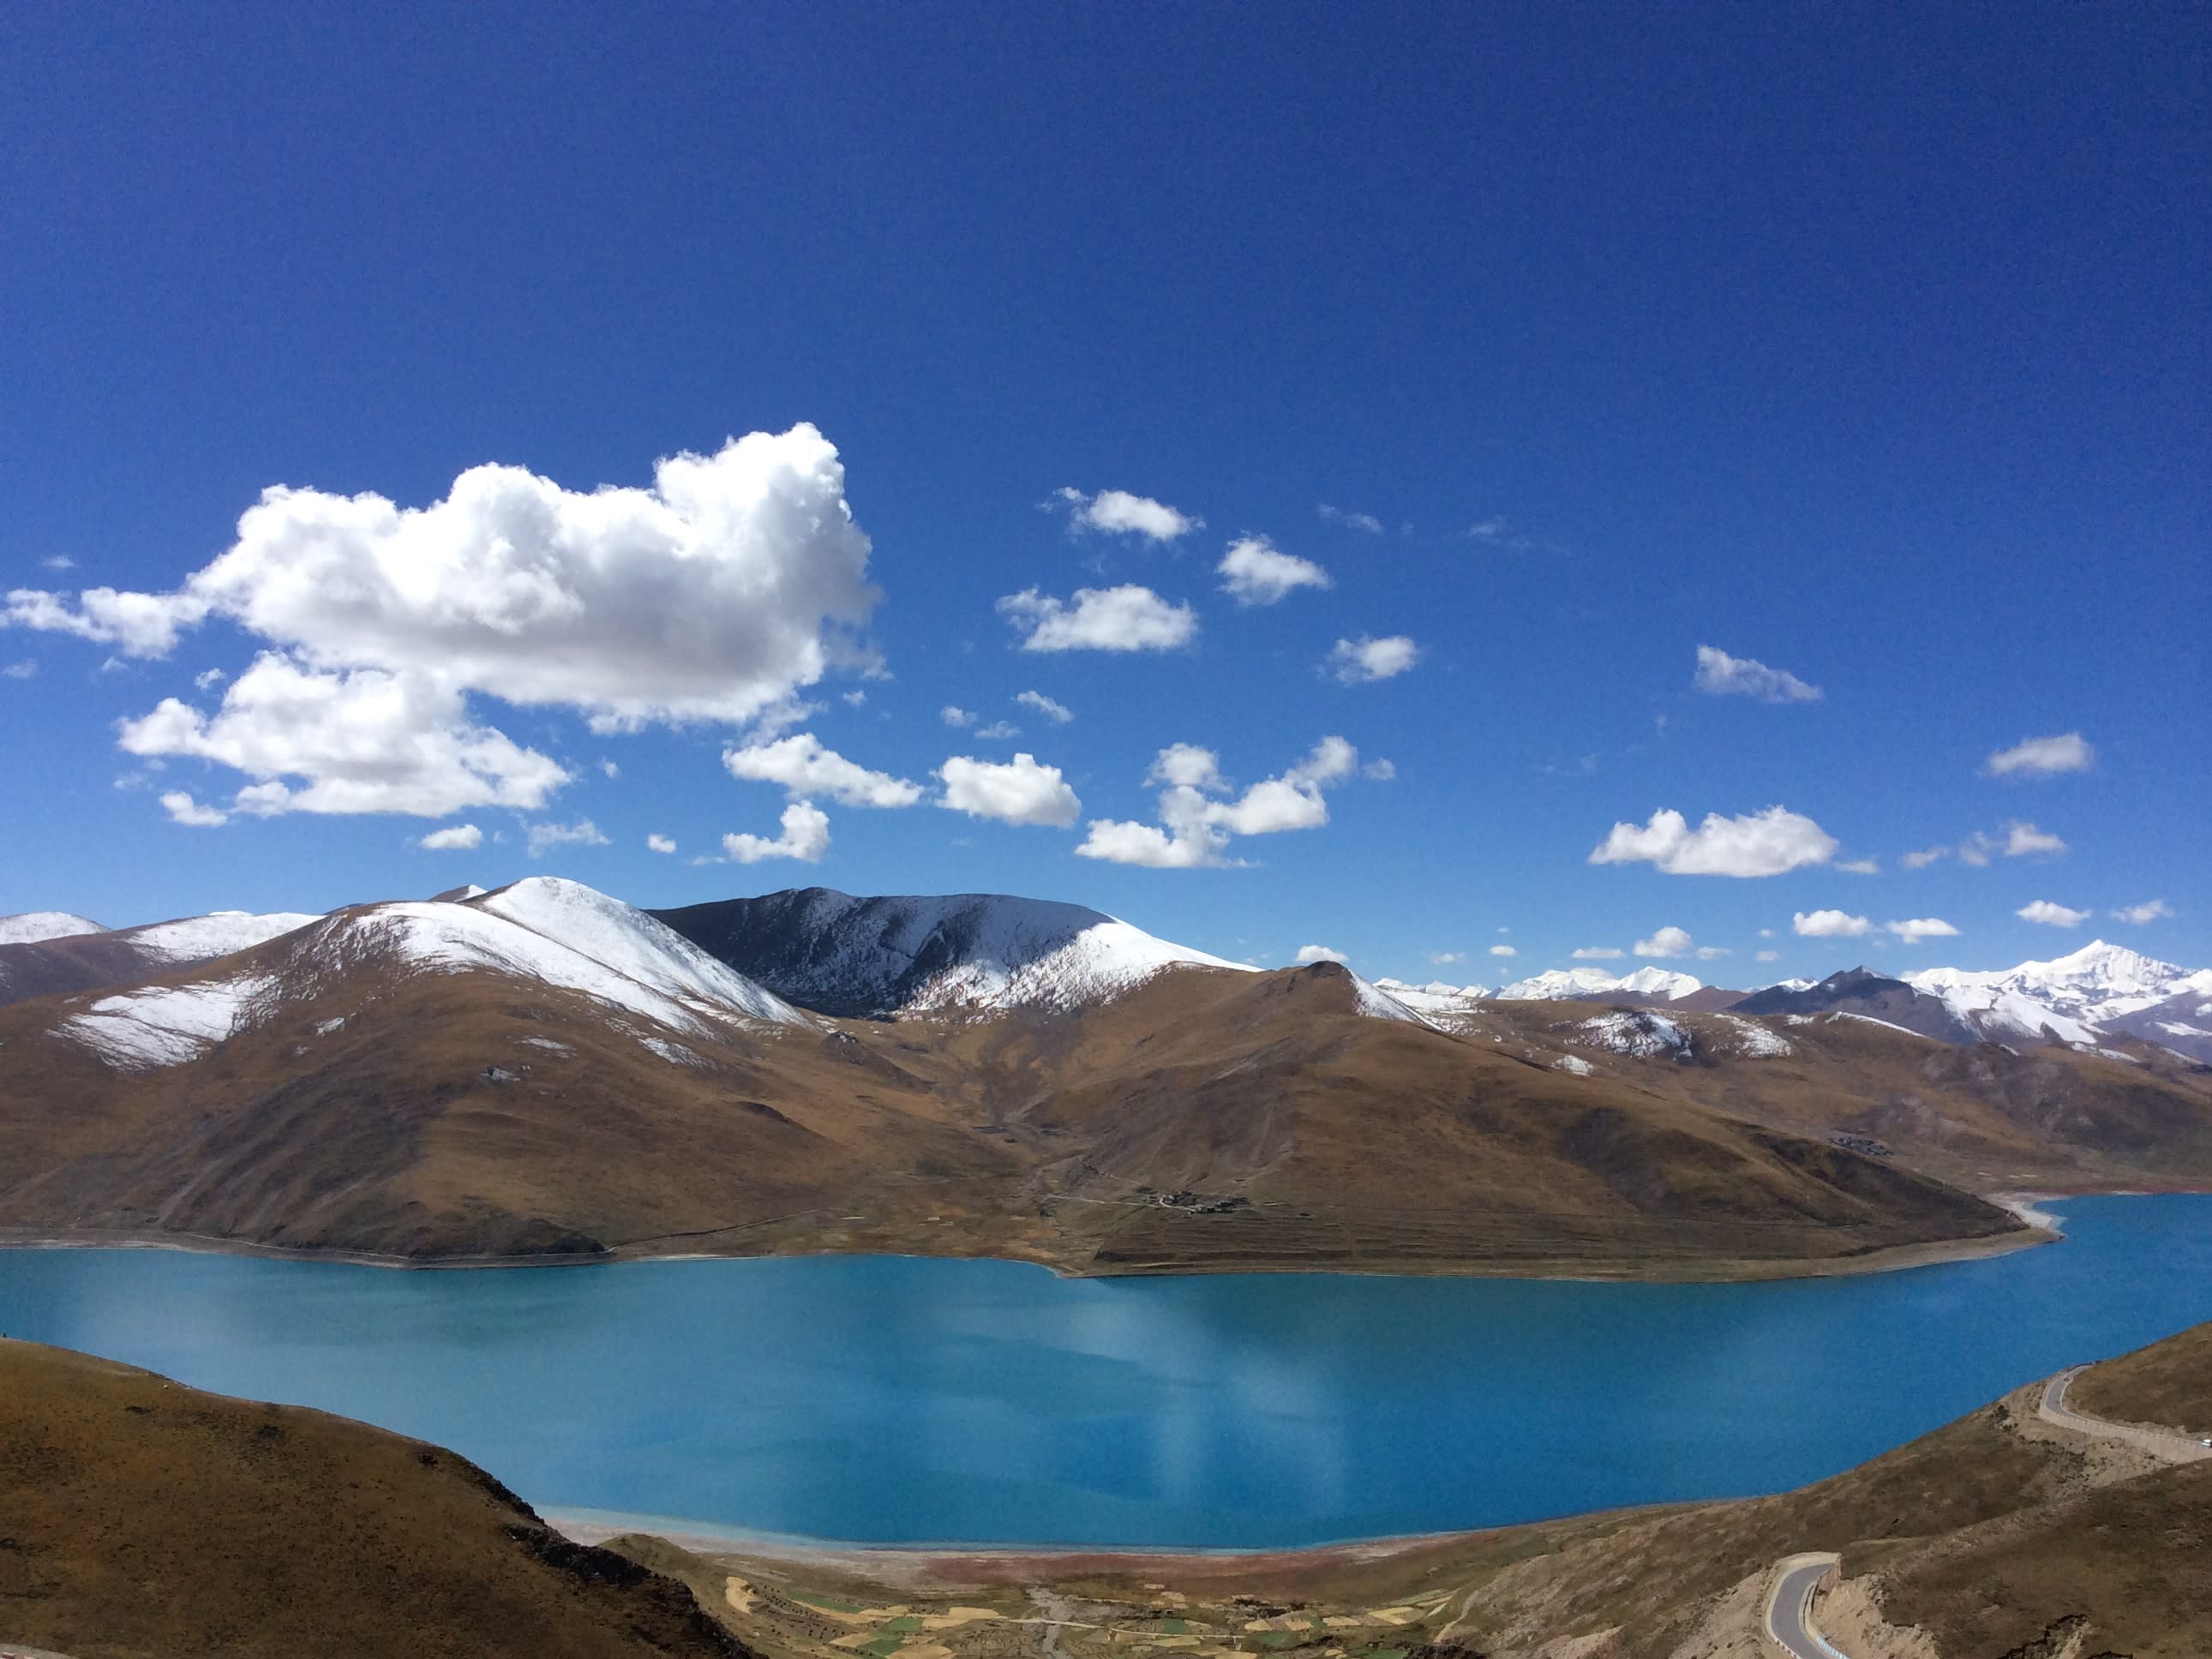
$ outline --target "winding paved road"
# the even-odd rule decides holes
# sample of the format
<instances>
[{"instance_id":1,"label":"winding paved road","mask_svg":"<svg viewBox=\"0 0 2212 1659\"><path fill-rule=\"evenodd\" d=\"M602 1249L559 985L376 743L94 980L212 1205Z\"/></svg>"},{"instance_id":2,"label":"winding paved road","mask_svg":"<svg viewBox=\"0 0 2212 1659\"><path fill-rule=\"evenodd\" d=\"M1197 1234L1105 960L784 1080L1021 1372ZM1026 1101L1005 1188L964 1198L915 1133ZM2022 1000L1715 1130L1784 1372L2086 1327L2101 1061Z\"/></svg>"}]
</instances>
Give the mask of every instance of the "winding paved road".
<instances>
[{"instance_id":1,"label":"winding paved road","mask_svg":"<svg viewBox=\"0 0 2212 1659\"><path fill-rule=\"evenodd\" d=\"M1765 1612L1765 1633L1794 1659L1848 1659L1820 1636L1811 1622L1811 1601L1817 1586L1837 1566L1839 1558L1833 1553L1809 1553L1786 1558L1778 1566L1776 1577L1768 1595Z\"/></svg>"},{"instance_id":2,"label":"winding paved road","mask_svg":"<svg viewBox=\"0 0 2212 1659\"><path fill-rule=\"evenodd\" d=\"M2171 1462L2181 1463L2212 1459L2212 1446L2174 1431L2104 1419L2074 1411L2065 1404L2068 1387L2087 1366L2075 1366L2056 1375L2045 1382L2038 1408L2039 1418L2055 1425L2095 1437L2124 1441Z\"/></svg>"}]
</instances>

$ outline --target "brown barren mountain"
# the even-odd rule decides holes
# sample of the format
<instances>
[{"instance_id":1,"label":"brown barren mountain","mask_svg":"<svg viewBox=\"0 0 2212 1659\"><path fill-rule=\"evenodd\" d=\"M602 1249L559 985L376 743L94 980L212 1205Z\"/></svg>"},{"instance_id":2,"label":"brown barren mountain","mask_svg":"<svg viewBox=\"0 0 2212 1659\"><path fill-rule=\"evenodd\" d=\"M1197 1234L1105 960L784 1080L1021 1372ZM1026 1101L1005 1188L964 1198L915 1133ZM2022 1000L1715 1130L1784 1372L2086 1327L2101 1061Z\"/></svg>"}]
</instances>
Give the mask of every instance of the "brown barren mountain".
<instances>
[{"instance_id":1,"label":"brown barren mountain","mask_svg":"<svg viewBox=\"0 0 2212 1659\"><path fill-rule=\"evenodd\" d=\"M236 955L126 990L38 998L0 1009L0 1225L14 1238L149 1237L430 1261L866 1249L1015 1256L1083 1273L1304 1267L1692 1278L1837 1270L1911 1260L1917 1249L2003 1248L2034 1237L1973 1191L2212 1182L2212 1072L2148 1050L2141 1064L2057 1049L1954 1048L1859 1020L1756 1021L1722 1012L1666 1016L1565 1003L1488 1004L1454 1032L1375 1014L1375 994L1335 964L1265 974L1182 965L1081 1005L882 1019L623 1006L478 949L487 927L541 951L547 938L498 918L498 894L465 903L359 907ZM130 1008L239 1009L213 1036L118 1055L76 1035ZM533 915L590 914L726 973L658 923L572 884L537 884ZM467 945L413 949L409 927Z\"/></svg>"}]
</instances>

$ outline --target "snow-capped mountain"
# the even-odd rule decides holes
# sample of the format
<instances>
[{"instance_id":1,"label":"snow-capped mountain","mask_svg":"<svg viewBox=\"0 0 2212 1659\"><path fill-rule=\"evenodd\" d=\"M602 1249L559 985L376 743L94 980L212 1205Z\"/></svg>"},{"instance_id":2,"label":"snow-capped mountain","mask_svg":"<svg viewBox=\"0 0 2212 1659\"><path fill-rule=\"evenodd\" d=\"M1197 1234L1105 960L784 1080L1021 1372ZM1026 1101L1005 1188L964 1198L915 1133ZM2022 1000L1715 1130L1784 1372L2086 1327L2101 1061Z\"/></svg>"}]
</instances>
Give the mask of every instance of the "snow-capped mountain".
<instances>
[{"instance_id":1,"label":"snow-capped mountain","mask_svg":"<svg viewBox=\"0 0 2212 1659\"><path fill-rule=\"evenodd\" d=\"M1647 966L1619 977L1590 967L1551 970L1505 985L1493 994L1500 1000L1601 1000L1610 995L1630 995L1676 1000L1704 989L1703 982L1687 974Z\"/></svg>"},{"instance_id":2,"label":"snow-capped mountain","mask_svg":"<svg viewBox=\"0 0 2212 1659\"><path fill-rule=\"evenodd\" d=\"M1979 1040L1976 1027L1942 1000L1902 981L1879 975L1862 967L1842 970L1817 983L1786 982L1762 989L1735 1004L1735 1012L1746 1015L1785 1017L1796 1023L1820 1017L1859 1018L1950 1044L1971 1044Z\"/></svg>"},{"instance_id":3,"label":"snow-capped mountain","mask_svg":"<svg viewBox=\"0 0 2212 1659\"><path fill-rule=\"evenodd\" d=\"M222 912L112 930L60 913L40 913L0 921L0 1004L132 982L252 948L319 919L313 914Z\"/></svg>"},{"instance_id":4,"label":"snow-capped mountain","mask_svg":"<svg viewBox=\"0 0 2212 1659\"><path fill-rule=\"evenodd\" d=\"M1192 966L1240 972L1255 969L1158 939L1104 913L1071 904L996 895L858 897L825 888L808 888L654 913L659 919L722 962L803 1006L838 1016L878 1017L958 1011L988 1012L1024 1006L1068 1009L1109 999L1169 968Z\"/></svg>"},{"instance_id":5,"label":"snow-capped mountain","mask_svg":"<svg viewBox=\"0 0 2212 1659\"><path fill-rule=\"evenodd\" d=\"M144 1070L195 1060L214 1045L276 1018L286 1004L370 985L382 975L490 973L575 992L681 1036L708 1035L735 1024L805 1024L806 1017L645 913L580 884L552 878L533 878L471 900L386 902L351 908L284 932L270 949L241 951L210 963L204 977L127 988L98 999L55 1028L58 1036L88 1047L117 1066ZM647 1030L634 1033L649 1043L662 1040ZM205 939L220 928L185 935Z\"/></svg>"},{"instance_id":6,"label":"snow-capped mountain","mask_svg":"<svg viewBox=\"0 0 2212 1659\"><path fill-rule=\"evenodd\" d=\"M0 945L38 943L52 939L100 933L109 931L102 925L69 913L52 911L39 911L0 917Z\"/></svg>"},{"instance_id":7,"label":"snow-capped mountain","mask_svg":"<svg viewBox=\"0 0 2212 1659\"><path fill-rule=\"evenodd\" d=\"M2028 962L2008 969L1976 971L1936 967L1899 975L1907 984L1942 1000L1955 1013L1988 1037L2040 1039L2045 1030L2061 1042L2095 1045L2102 1027L2183 993L2199 978L2212 990L2212 972L2202 975L2098 939L2072 953L2047 962Z\"/></svg>"}]
</instances>

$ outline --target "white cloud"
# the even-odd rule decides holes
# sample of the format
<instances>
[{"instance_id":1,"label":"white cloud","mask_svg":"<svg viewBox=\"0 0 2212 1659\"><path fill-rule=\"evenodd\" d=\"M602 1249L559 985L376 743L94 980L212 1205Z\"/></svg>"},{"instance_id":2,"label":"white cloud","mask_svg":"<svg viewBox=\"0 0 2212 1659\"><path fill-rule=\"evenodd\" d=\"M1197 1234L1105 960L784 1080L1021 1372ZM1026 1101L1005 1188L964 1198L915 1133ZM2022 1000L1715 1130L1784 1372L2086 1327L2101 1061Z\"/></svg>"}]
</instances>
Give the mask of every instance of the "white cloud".
<instances>
[{"instance_id":1,"label":"white cloud","mask_svg":"<svg viewBox=\"0 0 2212 1659\"><path fill-rule=\"evenodd\" d=\"M1124 585L1108 589L1078 589L1070 604L1030 589L1000 599L996 608L1019 629L1027 629L1019 648L1031 652L1056 652L1083 649L1124 652L1178 649L1198 633L1197 615L1188 605L1173 605L1146 586Z\"/></svg>"},{"instance_id":2,"label":"white cloud","mask_svg":"<svg viewBox=\"0 0 2212 1659\"><path fill-rule=\"evenodd\" d=\"M1873 929L1869 918L1832 908L1793 914L1792 932L1801 937L1829 938L1864 936Z\"/></svg>"},{"instance_id":3,"label":"white cloud","mask_svg":"<svg viewBox=\"0 0 2212 1659\"><path fill-rule=\"evenodd\" d=\"M75 562L70 556L56 554L45 556L40 562L43 568L56 571L66 571L75 568Z\"/></svg>"},{"instance_id":4,"label":"white cloud","mask_svg":"<svg viewBox=\"0 0 2212 1659\"><path fill-rule=\"evenodd\" d=\"M527 830L527 848L530 858L538 858L550 848L562 846L603 846L610 844L608 837L602 834L592 821L585 818L573 824L543 822L532 823Z\"/></svg>"},{"instance_id":5,"label":"white cloud","mask_svg":"<svg viewBox=\"0 0 2212 1659\"><path fill-rule=\"evenodd\" d=\"M1075 848L1077 855L1120 864L1153 868L1191 868L1217 866L1225 862L1221 851L1226 837L1179 829L1175 832L1134 822L1103 820L1091 822L1085 841Z\"/></svg>"},{"instance_id":6,"label":"white cloud","mask_svg":"<svg viewBox=\"0 0 2212 1659\"><path fill-rule=\"evenodd\" d=\"M497 730L470 724L460 693L432 678L372 670L320 672L279 653L267 653L231 684L212 719L176 698L165 699L149 715L121 722L119 745L140 757L182 755L216 761L258 781L238 792L233 809L263 816L294 811L341 814L389 812L440 817L471 807L496 805L533 811L572 775L555 760L516 744ZM301 788L283 780L304 779Z\"/></svg>"},{"instance_id":7,"label":"white cloud","mask_svg":"<svg viewBox=\"0 0 2212 1659\"><path fill-rule=\"evenodd\" d=\"M1019 736L1020 728L1011 722L1002 720L975 729L973 736L978 739L991 740L1006 740Z\"/></svg>"},{"instance_id":8,"label":"white cloud","mask_svg":"<svg viewBox=\"0 0 2212 1659\"><path fill-rule=\"evenodd\" d=\"M1420 658L1420 648L1409 636L1364 637L1355 640L1339 638L1323 665L1335 679L1345 684L1372 683L1395 677L1413 668Z\"/></svg>"},{"instance_id":9,"label":"white cloud","mask_svg":"<svg viewBox=\"0 0 2212 1659\"><path fill-rule=\"evenodd\" d=\"M847 706L856 708L864 705L866 701L866 693L864 689L855 688L841 693L841 699Z\"/></svg>"},{"instance_id":10,"label":"white cloud","mask_svg":"<svg viewBox=\"0 0 2212 1659\"><path fill-rule=\"evenodd\" d=\"M1019 705L1028 708L1057 725L1066 725L1074 719L1072 711L1054 699L1032 689L1018 693L1015 700Z\"/></svg>"},{"instance_id":11,"label":"white cloud","mask_svg":"<svg viewBox=\"0 0 2212 1659\"><path fill-rule=\"evenodd\" d=\"M828 816L805 799L787 804L780 818L781 835L772 840L750 834L726 834L721 839L726 858L732 862L749 865L768 860L786 858L808 862L818 862L831 843Z\"/></svg>"},{"instance_id":12,"label":"white cloud","mask_svg":"<svg viewBox=\"0 0 2212 1659\"><path fill-rule=\"evenodd\" d=\"M1763 949L1754 952L1754 960L1762 963L1771 963L1779 959L1779 951L1771 949Z\"/></svg>"},{"instance_id":13,"label":"white cloud","mask_svg":"<svg viewBox=\"0 0 2212 1659\"><path fill-rule=\"evenodd\" d=\"M0 676L16 680L27 680L35 676L39 666L34 659L25 659L0 668Z\"/></svg>"},{"instance_id":14,"label":"white cloud","mask_svg":"<svg viewBox=\"0 0 2212 1659\"><path fill-rule=\"evenodd\" d=\"M1193 744L1176 743L1159 750L1147 774L1147 781L1198 789L1210 789L1219 784L1218 757L1214 751Z\"/></svg>"},{"instance_id":15,"label":"white cloud","mask_svg":"<svg viewBox=\"0 0 2212 1659\"><path fill-rule=\"evenodd\" d=\"M2013 747L1992 753L1986 760L1984 769L1990 776L2044 775L2089 770L2094 761L2094 750L2078 731L2051 736L2025 738Z\"/></svg>"},{"instance_id":16,"label":"white cloud","mask_svg":"<svg viewBox=\"0 0 2212 1659\"><path fill-rule=\"evenodd\" d=\"M2041 831L2034 824L2014 822L2008 825L2003 853L2008 857L2062 854L2069 850L2067 843L2057 835Z\"/></svg>"},{"instance_id":17,"label":"white cloud","mask_svg":"<svg viewBox=\"0 0 2212 1659\"><path fill-rule=\"evenodd\" d=\"M722 760L732 776L740 780L771 782L782 786L794 799L823 794L843 805L884 808L911 807L924 793L920 785L863 767L826 748L812 733L799 733L769 743L726 750Z\"/></svg>"},{"instance_id":18,"label":"white cloud","mask_svg":"<svg viewBox=\"0 0 2212 1659\"><path fill-rule=\"evenodd\" d=\"M443 501L413 509L381 497L273 486L240 519L234 544L169 593L13 592L4 614L9 624L76 634L137 656L166 655L181 630L221 617L279 649L257 664L263 715L272 696L327 705L319 718L290 720L282 735L245 732L252 711L233 704L208 723L172 700L133 728L175 733L214 759L226 745L265 756L260 782L240 794L246 811L444 811L477 803L534 806L568 774L472 719L465 699L482 693L518 706L574 708L601 731L695 720L789 723L799 691L836 666L873 663L859 634L878 596L865 577L870 544L852 521L836 449L803 424L781 434L750 434L708 457L684 453L658 462L652 486L571 490L516 466L483 465L461 473ZM274 781L278 775L307 778L304 791Z\"/></svg>"},{"instance_id":19,"label":"white cloud","mask_svg":"<svg viewBox=\"0 0 2212 1659\"><path fill-rule=\"evenodd\" d=\"M2014 914L2021 919L2035 923L2061 927L2077 927L2094 914L2091 909L2069 908L2048 900L2035 900L2020 908Z\"/></svg>"},{"instance_id":20,"label":"white cloud","mask_svg":"<svg viewBox=\"0 0 2212 1659\"><path fill-rule=\"evenodd\" d=\"M475 823L462 823L431 832L422 837L418 844L428 850L475 850L482 845L483 833Z\"/></svg>"},{"instance_id":21,"label":"white cloud","mask_svg":"<svg viewBox=\"0 0 2212 1659\"><path fill-rule=\"evenodd\" d=\"M213 827L227 823L229 816L221 809L199 804L187 792L175 791L164 793L158 798L172 820L179 824L196 827Z\"/></svg>"},{"instance_id":22,"label":"white cloud","mask_svg":"<svg viewBox=\"0 0 2212 1659\"><path fill-rule=\"evenodd\" d=\"M1370 514L1341 510L1324 501L1317 508L1318 514L1323 520L1340 524L1371 535L1383 534L1384 527L1379 519Z\"/></svg>"},{"instance_id":23,"label":"white cloud","mask_svg":"<svg viewBox=\"0 0 2212 1659\"><path fill-rule=\"evenodd\" d=\"M619 769L617 763L611 758L602 757L599 763L600 769L606 778L612 781L619 776Z\"/></svg>"},{"instance_id":24,"label":"white cloud","mask_svg":"<svg viewBox=\"0 0 2212 1659\"><path fill-rule=\"evenodd\" d=\"M1924 939L1956 937L1960 931L1947 921L1931 918L1894 921L1884 924L1886 930L1905 943L1916 943Z\"/></svg>"},{"instance_id":25,"label":"white cloud","mask_svg":"<svg viewBox=\"0 0 2212 1659\"><path fill-rule=\"evenodd\" d=\"M406 509L384 497L273 486L240 520L238 541L170 595L86 592L73 609L57 594L11 593L10 621L82 634L142 656L164 654L179 629L221 614L321 670L368 669L434 676L453 691L484 691L516 705L575 707L605 729L698 718L738 723L758 716L839 663L869 659L850 633L865 621L878 595L865 580L869 542L852 522L835 447L804 423L781 434L752 433L708 457L684 453L657 462L653 487L573 491L520 467L489 464L461 473L444 501Z\"/></svg>"},{"instance_id":26,"label":"white cloud","mask_svg":"<svg viewBox=\"0 0 2212 1659\"><path fill-rule=\"evenodd\" d=\"M1138 534L1156 541L1171 541L1202 526L1204 521L1153 499L1119 489L1107 489L1091 496L1071 487L1062 487L1056 495L1071 508L1071 529Z\"/></svg>"},{"instance_id":27,"label":"white cloud","mask_svg":"<svg viewBox=\"0 0 2212 1659\"><path fill-rule=\"evenodd\" d=\"M1273 605L1299 587L1329 588L1334 584L1327 571L1314 562L1275 550L1263 537L1248 537L1231 543L1216 570L1224 579L1221 588L1243 606Z\"/></svg>"},{"instance_id":28,"label":"white cloud","mask_svg":"<svg viewBox=\"0 0 2212 1659\"><path fill-rule=\"evenodd\" d=\"M2154 921L2170 917L2174 914L2162 900L2154 899L2142 903L2113 909L2109 914L2113 920L2136 925L2147 924Z\"/></svg>"},{"instance_id":29,"label":"white cloud","mask_svg":"<svg viewBox=\"0 0 2212 1659\"><path fill-rule=\"evenodd\" d=\"M1489 947L1488 953L1492 957L1508 958L1517 957L1518 953L1516 947L1505 944L1498 944Z\"/></svg>"},{"instance_id":30,"label":"white cloud","mask_svg":"<svg viewBox=\"0 0 2212 1659\"><path fill-rule=\"evenodd\" d=\"M972 725L975 718L974 713L955 705L947 705L939 710L940 720L945 725L956 728L964 728Z\"/></svg>"},{"instance_id":31,"label":"white cloud","mask_svg":"<svg viewBox=\"0 0 2212 1659\"><path fill-rule=\"evenodd\" d=\"M1935 864L1948 855L1950 849L1946 847L1936 847L1925 849L1908 851L1900 855L1899 862L1902 867L1910 870L1918 870Z\"/></svg>"},{"instance_id":32,"label":"white cloud","mask_svg":"<svg viewBox=\"0 0 2212 1659\"><path fill-rule=\"evenodd\" d=\"M1729 817L1710 812L1697 830L1692 832L1682 813L1671 810L1655 811L1646 826L1617 822L1606 839L1588 858L1592 865L1650 861L1664 873L1759 878L1829 861L1839 845L1811 819L1775 805L1758 813Z\"/></svg>"},{"instance_id":33,"label":"white cloud","mask_svg":"<svg viewBox=\"0 0 2212 1659\"><path fill-rule=\"evenodd\" d=\"M1388 781L1395 780L1397 775L1395 763L1386 758L1377 758L1364 764L1361 769L1363 776L1374 781Z\"/></svg>"},{"instance_id":34,"label":"white cloud","mask_svg":"<svg viewBox=\"0 0 2212 1659\"><path fill-rule=\"evenodd\" d=\"M678 844L673 838L657 833L649 833L647 838L647 843L650 851L662 854L674 854L678 849Z\"/></svg>"},{"instance_id":35,"label":"white cloud","mask_svg":"<svg viewBox=\"0 0 2212 1659\"><path fill-rule=\"evenodd\" d=\"M1784 671L1773 668L1754 659L1735 658L1717 648L1700 644L1696 648L1695 690L1707 694L1745 696L1771 703L1802 702L1820 700L1821 690Z\"/></svg>"},{"instance_id":36,"label":"white cloud","mask_svg":"<svg viewBox=\"0 0 2212 1659\"><path fill-rule=\"evenodd\" d=\"M1295 961L1302 966L1322 962L1343 963L1349 960L1344 953L1326 945L1311 944L1300 946L1296 953Z\"/></svg>"},{"instance_id":37,"label":"white cloud","mask_svg":"<svg viewBox=\"0 0 2212 1659\"><path fill-rule=\"evenodd\" d=\"M1426 953L1426 958L1432 965L1440 966L1449 965L1464 961L1466 957L1464 952L1446 951Z\"/></svg>"},{"instance_id":38,"label":"white cloud","mask_svg":"<svg viewBox=\"0 0 2212 1659\"><path fill-rule=\"evenodd\" d=\"M1877 860L1868 857L1838 863L1834 867L1841 872L1864 875L1879 874L1881 866Z\"/></svg>"},{"instance_id":39,"label":"white cloud","mask_svg":"<svg viewBox=\"0 0 2212 1659\"><path fill-rule=\"evenodd\" d=\"M2002 826L2001 837L1977 830L1957 848L1961 861L1973 867L1986 867L1996 855L2009 858L2063 854L2069 849L2060 836L2040 830L2036 825L2014 821Z\"/></svg>"},{"instance_id":40,"label":"white cloud","mask_svg":"<svg viewBox=\"0 0 2212 1659\"><path fill-rule=\"evenodd\" d=\"M210 668L195 675L193 681L195 687L203 691L210 690L228 677L226 672L220 668Z\"/></svg>"},{"instance_id":41,"label":"white cloud","mask_svg":"<svg viewBox=\"0 0 2212 1659\"><path fill-rule=\"evenodd\" d=\"M1698 946L1693 954L1699 961L1712 961L1733 953L1731 948L1710 945Z\"/></svg>"},{"instance_id":42,"label":"white cloud","mask_svg":"<svg viewBox=\"0 0 2212 1659\"><path fill-rule=\"evenodd\" d=\"M1231 837L1317 828L1328 822L1322 789L1352 775L1358 769L1357 750L1343 738L1325 736L1308 756L1278 776L1260 781L1233 799L1215 799L1229 792L1214 752L1193 744L1176 744L1158 752L1147 781L1165 785L1158 799L1161 828L1123 821L1094 820L1078 855L1151 867L1181 868L1220 866Z\"/></svg>"},{"instance_id":43,"label":"white cloud","mask_svg":"<svg viewBox=\"0 0 2212 1659\"><path fill-rule=\"evenodd\" d=\"M0 624L68 634L94 642L118 647L126 657L161 657L173 649L180 633L204 620L211 607L209 601L189 594L155 595L119 591L106 586L81 592L73 608L64 594L21 588L6 594L7 608Z\"/></svg>"},{"instance_id":44,"label":"white cloud","mask_svg":"<svg viewBox=\"0 0 2212 1659\"><path fill-rule=\"evenodd\" d=\"M1618 948L1603 946L1585 946L1577 948L1571 952L1571 958L1577 960L1616 960L1623 957L1624 952Z\"/></svg>"},{"instance_id":45,"label":"white cloud","mask_svg":"<svg viewBox=\"0 0 2212 1659\"><path fill-rule=\"evenodd\" d=\"M1042 764L1027 752L1017 752L1009 763L997 763L962 757L949 757L937 771L945 788L938 805L973 816L1014 824L1065 828L1073 825L1080 810L1079 799L1058 767Z\"/></svg>"},{"instance_id":46,"label":"white cloud","mask_svg":"<svg viewBox=\"0 0 2212 1659\"><path fill-rule=\"evenodd\" d=\"M1681 957L1689 953L1692 947L1692 937L1680 927L1668 926L1658 928L1650 938L1636 941L1631 949L1637 957L1664 959Z\"/></svg>"}]
</instances>

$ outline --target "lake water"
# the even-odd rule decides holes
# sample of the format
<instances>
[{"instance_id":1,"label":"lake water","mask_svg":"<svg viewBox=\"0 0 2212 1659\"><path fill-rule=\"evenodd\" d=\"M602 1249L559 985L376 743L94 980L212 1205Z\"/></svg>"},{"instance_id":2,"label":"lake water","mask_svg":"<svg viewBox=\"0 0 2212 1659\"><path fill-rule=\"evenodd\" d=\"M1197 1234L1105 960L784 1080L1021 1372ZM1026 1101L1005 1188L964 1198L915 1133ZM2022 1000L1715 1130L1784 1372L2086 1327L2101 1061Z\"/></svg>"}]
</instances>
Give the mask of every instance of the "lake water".
<instances>
[{"instance_id":1,"label":"lake water","mask_svg":"<svg viewBox=\"0 0 2212 1659\"><path fill-rule=\"evenodd\" d=\"M232 1395L315 1405L457 1448L549 1512L596 1509L680 1517L740 1530L879 1542L975 1541L1258 1547L1496 1524L1617 1504L1776 1491L1832 1473L1954 1418L2027 1380L2212 1319L2212 1196L2066 1200L2066 1243L1997 1258L1858 1278L1736 1285L1640 1285L1316 1275L1068 1281L1022 1264L861 1256L645 1263L553 1270L420 1273L150 1250L0 1250L0 1332L110 1355Z\"/></svg>"}]
</instances>

